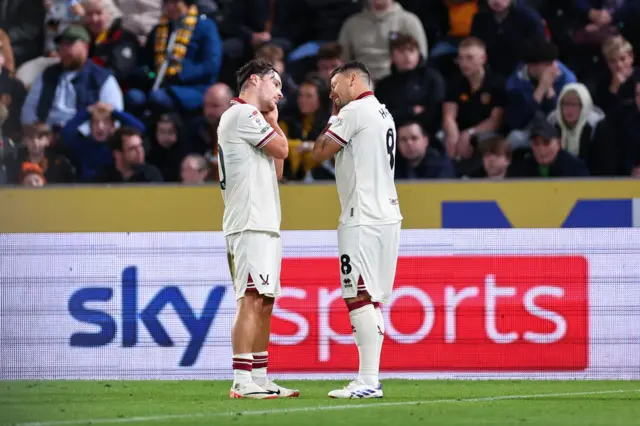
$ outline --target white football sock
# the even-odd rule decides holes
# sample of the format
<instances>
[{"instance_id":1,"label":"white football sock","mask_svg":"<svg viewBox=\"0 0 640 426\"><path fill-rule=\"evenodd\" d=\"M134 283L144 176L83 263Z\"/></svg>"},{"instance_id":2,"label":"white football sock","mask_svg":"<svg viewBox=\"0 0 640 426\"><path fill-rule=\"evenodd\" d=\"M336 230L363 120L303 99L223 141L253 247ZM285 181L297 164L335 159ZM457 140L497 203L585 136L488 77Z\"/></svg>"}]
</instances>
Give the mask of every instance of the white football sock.
<instances>
[{"instance_id":1,"label":"white football sock","mask_svg":"<svg viewBox=\"0 0 640 426\"><path fill-rule=\"evenodd\" d=\"M378 386L379 360L380 358L378 349L379 339L376 314L373 305L369 303L366 305L349 312L354 337L359 353L359 367L358 380L368 386L373 387Z\"/></svg>"},{"instance_id":2,"label":"white football sock","mask_svg":"<svg viewBox=\"0 0 640 426\"><path fill-rule=\"evenodd\" d=\"M257 384L261 386L266 385L267 381L268 354L269 352L266 351L262 352L253 352L253 368L251 374L253 381Z\"/></svg>"},{"instance_id":3,"label":"white football sock","mask_svg":"<svg viewBox=\"0 0 640 426\"><path fill-rule=\"evenodd\" d=\"M246 384L251 383L252 379L251 375L252 369L253 357L251 353L245 353L241 354L233 354L233 362L234 384Z\"/></svg>"},{"instance_id":4,"label":"white football sock","mask_svg":"<svg viewBox=\"0 0 640 426\"><path fill-rule=\"evenodd\" d=\"M380 307L376 307L375 310L377 320L376 324L378 328L377 333L378 331L378 358L379 364L381 359L381 352L384 340L385 327L384 324L384 318Z\"/></svg>"}]
</instances>

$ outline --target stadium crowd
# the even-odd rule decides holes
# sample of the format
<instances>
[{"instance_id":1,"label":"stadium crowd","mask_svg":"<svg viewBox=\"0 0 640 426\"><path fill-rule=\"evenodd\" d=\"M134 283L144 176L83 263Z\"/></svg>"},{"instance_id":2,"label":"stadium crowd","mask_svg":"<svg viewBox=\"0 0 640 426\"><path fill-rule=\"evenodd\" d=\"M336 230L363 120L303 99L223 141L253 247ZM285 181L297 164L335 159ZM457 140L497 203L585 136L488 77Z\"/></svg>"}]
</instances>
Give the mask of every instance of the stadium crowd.
<instances>
[{"instance_id":1,"label":"stadium crowd","mask_svg":"<svg viewBox=\"0 0 640 426\"><path fill-rule=\"evenodd\" d=\"M640 69L633 65L640 43L640 0L116 0L7 0L0 9L0 183L30 186L59 183L178 182L194 184L217 180L217 124L236 92L234 71L253 56L270 60L282 75L284 97L279 106L281 126L291 143L283 180L307 182L334 179L333 161L315 163L311 157L312 143L323 129L332 111L328 88L331 70L352 58L367 64L373 77L375 94L393 114L397 129L396 179L618 176L640 176Z\"/></svg>"}]
</instances>

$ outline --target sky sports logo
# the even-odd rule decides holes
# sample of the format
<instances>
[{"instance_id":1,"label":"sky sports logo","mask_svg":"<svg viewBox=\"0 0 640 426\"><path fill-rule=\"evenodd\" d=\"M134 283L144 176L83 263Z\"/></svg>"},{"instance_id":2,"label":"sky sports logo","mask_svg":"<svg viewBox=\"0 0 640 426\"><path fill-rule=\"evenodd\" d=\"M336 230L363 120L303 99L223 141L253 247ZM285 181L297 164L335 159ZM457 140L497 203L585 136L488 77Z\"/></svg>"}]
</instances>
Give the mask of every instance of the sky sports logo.
<instances>
[{"instance_id":1,"label":"sky sports logo","mask_svg":"<svg viewBox=\"0 0 640 426\"><path fill-rule=\"evenodd\" d=\"M586 259L580 256L407 256L399 258L393 299L384 309L386 336L381 365L383 371L525 371L582 370L588 367L588 267ZM153 288L154 283L139 283L137 267L129 266L122 271L119 293L112 287L84 287L71 295L68 304L70 315L82 325L70 335L70 346L92 348L119 345L125 350L139 345L141 329L145 328L155 345L144 349L152 351L184 344L176 343L158 317L165 308L172 307L170 314L177 316L188 334L183 353L176 363L181 367L194 366L208 340L227 336L213 336L214 332L231 332L225 328L213 329L212 325L222 305L233 310L232 286L203 286L193 305L186 298L179 282L174 285L160 285L143 299L138 287ZM352 371L357 368L357 356L346 309L340 295L339 261L335 258L289 258L283 260L282 277L283 292L276 305L272 325L272 349L277 355L270 360L270 370L283 372ZM118 311L112 308L118 293Z\"/></svg>"}]
</instances>

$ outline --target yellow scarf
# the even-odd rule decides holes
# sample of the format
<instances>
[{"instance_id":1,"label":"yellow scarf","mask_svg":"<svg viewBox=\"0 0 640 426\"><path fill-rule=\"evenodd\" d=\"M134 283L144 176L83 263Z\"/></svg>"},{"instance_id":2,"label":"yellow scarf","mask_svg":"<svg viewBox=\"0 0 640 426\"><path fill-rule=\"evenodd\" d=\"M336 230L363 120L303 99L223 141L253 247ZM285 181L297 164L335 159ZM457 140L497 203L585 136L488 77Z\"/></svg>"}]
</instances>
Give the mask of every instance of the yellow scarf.
<instances>
[{"instance_id":1,"label":"yellow scarf","mask_svg":"<svg viewBox=\"0 0 640 426\"><path fill-rule=\"evenodd\" d=\"M179 74L182 70L182 62L185 56L194 30L198 20L199 13L196 6L192 4L189 8L187 15L183 17L181 23L175 31L177 31L176 37L169 65L165 74L171 77ZM160 69L166 58L166 53L169 36L169 20L165 14L161 19L160 23L157 28L155 36L155 60L156 72Z\"/></svg>"}]
</instances>

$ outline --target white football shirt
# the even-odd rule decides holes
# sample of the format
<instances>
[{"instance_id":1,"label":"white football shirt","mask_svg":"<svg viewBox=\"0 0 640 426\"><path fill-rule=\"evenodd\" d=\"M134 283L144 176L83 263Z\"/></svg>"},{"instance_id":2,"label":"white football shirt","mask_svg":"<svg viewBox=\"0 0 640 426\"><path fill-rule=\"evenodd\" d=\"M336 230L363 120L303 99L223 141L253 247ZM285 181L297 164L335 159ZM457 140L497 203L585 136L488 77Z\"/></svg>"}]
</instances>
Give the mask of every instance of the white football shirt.
<instances>
[{"instance_id":1,"label":"white football shirt","mask_svg":"<svg viewBox=\"0 0 640 426\"><path fill-rule=\"evenodd\" d=\"M396 223L402 220L394 178L396 147L396 130L393 118L385 106L376 99L372 92L366 92L342 108L337 117L325 134L344 148L336 154L336 183L342 210L340 226L372 225Z\"/></svg>"},{"instance_id":2,"label":"white football shirt","mask_svg":"<svg viewBox=\"0 0 640 426\"><path fill-rule=\"evenodd\" d=\"M224 204L223 227L224 236L248 230L280 233L281 210L278 184L274 160L260 149L270 142L276 135L276 131L266 121L258 109L239 98L233 98L231 106L221 117L218 129L218 168Z\"/></svg>"}]
</instances>

